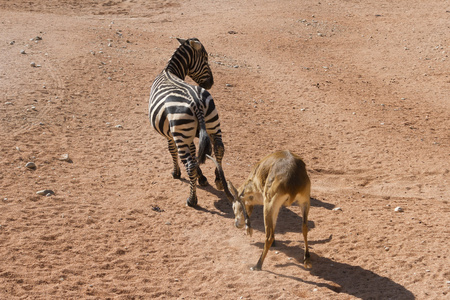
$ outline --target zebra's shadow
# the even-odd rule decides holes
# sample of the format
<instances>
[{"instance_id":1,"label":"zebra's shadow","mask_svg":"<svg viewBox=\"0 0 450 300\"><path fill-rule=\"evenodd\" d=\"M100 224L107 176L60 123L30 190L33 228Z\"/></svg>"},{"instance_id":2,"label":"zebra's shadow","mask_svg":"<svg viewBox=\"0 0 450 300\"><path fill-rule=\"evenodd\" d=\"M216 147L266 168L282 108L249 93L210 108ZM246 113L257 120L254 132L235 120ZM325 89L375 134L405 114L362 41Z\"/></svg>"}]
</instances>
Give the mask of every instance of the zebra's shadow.
<instances>
[{"instance_id":1,"label":"zebra's shadow","mask_svg":"<svg viewBox=\"0 0 450 300\"><path fill-rule=\"evenodd\" d=\"M234 219L234 215L230 201L227 198L224 191L217 190L213 182L213 186L208 180L208 186L200 186L198 183L195 188L205 191L209 194L214 195L211 197L207 197L204 199L198 199L199 203L197 205L194 209L212 214L216 214L222 216L226 218ZM215 209L216 207L217 211L210 210L206 208L201 206L202 201L208 201L213 198ZM185 178L181 178L177 179L184 183L188 185L190 184L190 181Z\"/></svg>"}]
</instances>

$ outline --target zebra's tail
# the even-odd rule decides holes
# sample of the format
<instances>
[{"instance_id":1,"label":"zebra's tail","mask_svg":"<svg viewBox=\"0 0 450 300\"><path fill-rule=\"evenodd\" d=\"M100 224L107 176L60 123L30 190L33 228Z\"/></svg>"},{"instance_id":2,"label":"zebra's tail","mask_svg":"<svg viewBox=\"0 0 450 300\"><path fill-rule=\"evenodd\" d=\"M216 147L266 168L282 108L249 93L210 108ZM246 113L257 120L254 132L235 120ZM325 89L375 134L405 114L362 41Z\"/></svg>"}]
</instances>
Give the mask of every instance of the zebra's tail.
<instances>
[{"instance_id":1,"label":"zebra's tail","mask_svg":"<svg viewBox=\"0 0 450 300\"><path fill-rule=\"evenodd\" d=\"M201 164L205 163L206 157L206 155L210 155L212 154L212 150L211 141L206 129L204 119L200 120L199 121L200 128L199 133L199 141L198 160L199 164Z\"/></svg>"}]
</instances>

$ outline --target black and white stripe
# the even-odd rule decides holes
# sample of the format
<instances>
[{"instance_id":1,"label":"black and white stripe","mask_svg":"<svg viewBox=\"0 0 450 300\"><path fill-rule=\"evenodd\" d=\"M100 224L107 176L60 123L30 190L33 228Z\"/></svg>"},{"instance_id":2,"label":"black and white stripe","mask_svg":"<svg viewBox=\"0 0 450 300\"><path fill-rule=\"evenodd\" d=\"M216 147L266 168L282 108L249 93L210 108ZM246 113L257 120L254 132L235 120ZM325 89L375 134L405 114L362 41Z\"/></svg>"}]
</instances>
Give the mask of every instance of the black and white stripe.
<instances>
[{"instance_id":1,"label":"black and white stripe","mask_svg":"<svg viewBox=\"0 0 450 300\"><path fill-rule=\"evenodd\" d=\"M196 154L196 147L194 143L194 138L199 137L199 144L198 159L201 164L205 161L206 154L211 154L211 139L214 146L214 153L218 162L221 163L224 153L219 117L212 97L208 91L214 83L212 73L208 63L208 55L205 49L198 39L192 38L187 40L179 39L180 45L169 61L165 69L154 80L151 90L149 104L149 116L151 124L156 131L167 138L168 146L173 162L173 170L172 174L174 178L180 178L181 172L178 163L178 155L186 168L190 182L190 194L186 204L193 206L197 205L196 184L197 177L200 185L208 185L207 181L198 165ZM217 169L215 182L218 189L223 189ZM190 77L200 86L194 86L184 81L186 76Z\"/></svg>"}]
</instances>

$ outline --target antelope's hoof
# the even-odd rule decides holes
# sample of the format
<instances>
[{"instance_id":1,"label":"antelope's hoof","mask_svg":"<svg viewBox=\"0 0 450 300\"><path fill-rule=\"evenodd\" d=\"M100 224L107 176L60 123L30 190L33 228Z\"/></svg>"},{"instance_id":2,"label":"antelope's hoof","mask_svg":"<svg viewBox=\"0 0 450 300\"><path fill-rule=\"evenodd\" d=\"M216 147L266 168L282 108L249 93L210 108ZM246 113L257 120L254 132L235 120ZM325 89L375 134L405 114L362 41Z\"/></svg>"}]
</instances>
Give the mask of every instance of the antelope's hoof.
<instances>
[{"instance_id":1,"label":"antelope's hoof","mask_svg":"<svg viewBox=\"0 0 450 300\"><path fill-rule=\"evenodd\" d=\"M308 258L304 260L304 265L305 269L310 269L312 268L312 264L310 263L310 259Z\"/></svg>"},{"instance_id":2,"label":"antelope's hoof","mask_svg":"<svg viewBox=\"0 0 450 300\"><path fill-rule=\"evenodd\" d=\"M181 172L172 172L172 175L174 179L180 179L181 177Z\"/></svg>"},{"instance_id":3,"label":"antelope's hoof","mask_svg":"<svg viewBox=\"0 0 450 300\"><path fill-rule=\"evenodd\" d=\"M197 197L196 197L193 199L188 198L186 202L186 205L190 207L196 207L197 205Z\"/></svg>"},{"instance_id":4,"label":"antelope's hoof","mask_svg":"<svg viewBox=\"0 0 450 300\"><path fill-rule=\"evenodd\" d=\"M224 188L221 180L219 179L220 180L215 180L216 189L219 190L224 190Z\"/></svg>"},{"instance_id":5,"label":"antelope's hoof","mask_svg":"<svg viewBox=\"0 0 450 300\"><path fill-rule=\"evenodd\" d=\"M246 226L246 231L248 236L249 235L251 238L253 233L253 228L251 227Z\"/></svg>"},{"instance_id":6,"label":"antelope's hoof","mask_svg":"<svg viewBox=\"0 0 450 300\"><path fill-rule=\"evenodd\" d=\"M198 182L200 186L207 186L208 184L207 178L204 176L202 176L198 178Z\"/></svg>"},{"instance_id":7,"label":"antelope's hoof","mask_svg":"<svg viewBox=\"0 0 450 300\"><path fill-rule=\"evenodd\" d=\"M255 271L261 271L261 267L258 267L257 265L255 266L250 268L250 270Z\"/></svg>"}]
</instances>

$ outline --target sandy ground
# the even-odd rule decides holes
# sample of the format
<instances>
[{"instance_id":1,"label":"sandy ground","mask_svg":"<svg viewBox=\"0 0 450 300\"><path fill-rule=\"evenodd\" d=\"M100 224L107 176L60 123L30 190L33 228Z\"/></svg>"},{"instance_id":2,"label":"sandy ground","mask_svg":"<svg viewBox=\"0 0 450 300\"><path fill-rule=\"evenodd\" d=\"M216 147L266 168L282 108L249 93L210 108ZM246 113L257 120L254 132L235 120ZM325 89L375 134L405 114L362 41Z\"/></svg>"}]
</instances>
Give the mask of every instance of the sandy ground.
<instances>
[{"instance_id":1,"label":"sandy ground","mask_svg":"<svg viewBox=\"0 0 450 300\"><path fill-rule=\"evenodd\" d=\"M450 4L448 0L351 1L270 1L169 1L136 0L82 1L14 1L0 0L0 87L0 299L410 299L450 299L449 207L450 133ZM147 115L150 86L179 44L174 38L198 37L209 53L216 84L211 89L220 115L226 150L223 166L228 177L238 186L246 177L252 165L274 150L290 149L304 158L312 183L309 239L313 269L304 269L300 211L298 206L281 209L276 230L277 245L271 249L260 272L250 271L262 251L264 236L262 207L256 207L252 220L255 231L252 238L233 226L233 212L223 193L210 186L198 189L199 207L195 209L184 206L189 190L185 169L180 180L171 179L171 160L165 140L151 128ZM213 183L213 165L209 160L202 169ZM56 194L42 197L35 192L48 188ZM35 162L36 169L26 168L27 162Z\"/></svg>"}]
</instances>

